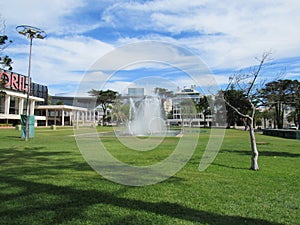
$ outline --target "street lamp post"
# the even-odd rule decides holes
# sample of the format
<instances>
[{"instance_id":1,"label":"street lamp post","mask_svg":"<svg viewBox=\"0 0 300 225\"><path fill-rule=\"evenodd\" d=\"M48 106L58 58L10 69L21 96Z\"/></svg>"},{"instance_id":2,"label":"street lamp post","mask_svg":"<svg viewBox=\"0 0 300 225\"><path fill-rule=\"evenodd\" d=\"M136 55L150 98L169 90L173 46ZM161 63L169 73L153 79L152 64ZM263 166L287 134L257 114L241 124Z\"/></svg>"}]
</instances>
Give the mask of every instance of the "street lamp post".
<instances>
[{"instance_id":1,"label":"street lamp post","mask_svg":"<svg viewBox=\"0 0 300 225\"><path fill-rule=\"evenodd\" d=\"M32 40L35 38L39 39L43 39L47 36L46 32L38 28L26 25L21 25L16 27L17 32L22 35L30 39L30 45L29 58L27 84L27 89L26 108L26 116L25 135L25 141L28 141L29 135L29 120L30 110L29 99L31 87L30 83L31 83L30 79L31 65L32 45Z\"/></svg>"}]
</instances>

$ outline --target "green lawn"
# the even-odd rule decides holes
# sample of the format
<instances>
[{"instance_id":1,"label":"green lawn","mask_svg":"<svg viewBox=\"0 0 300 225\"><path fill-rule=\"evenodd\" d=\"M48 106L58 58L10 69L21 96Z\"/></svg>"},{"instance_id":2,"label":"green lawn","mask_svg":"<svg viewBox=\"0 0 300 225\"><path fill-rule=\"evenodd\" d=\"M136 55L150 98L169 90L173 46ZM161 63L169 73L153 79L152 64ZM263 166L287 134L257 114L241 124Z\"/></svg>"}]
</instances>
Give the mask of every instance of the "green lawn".
<instances>
[{"instance_id":1,"label":"green lawn","mask_svg":"<svg viewBox=\"0 0 300 225\"><path fill-rule=\"evenodd\" d=\"M1 198L0 215L0 224L214 224L252 224L300 224L300 141L267 136L257 134L257 141L264 144L259 145L260 156L259 160L260 170L256 172L249 170L250 164L250 150L248 132L233 130L227 130L223 145L216 159L205 172L199 172L198 167L209 136L209 131L201 133L198 145L195 153L187 165L173 177L163 182L154 185L139 187L124 186L107 180L98 175L84 160L77 147L72 129L63 129L59 128L55 131L48 129L37 129L35 138L26 143L20 136L20 131L8 129L0 129L0 194ZM106 136L101 138L103 144L112 147L112 153L122 161L138 165L145 165L162 159L168 155L179 139L172 137L166 138L160 147L156 150L141 154L124 148L114 137ZM106 132L112 128L105 128Z\"/></svg>"}]
</instances>

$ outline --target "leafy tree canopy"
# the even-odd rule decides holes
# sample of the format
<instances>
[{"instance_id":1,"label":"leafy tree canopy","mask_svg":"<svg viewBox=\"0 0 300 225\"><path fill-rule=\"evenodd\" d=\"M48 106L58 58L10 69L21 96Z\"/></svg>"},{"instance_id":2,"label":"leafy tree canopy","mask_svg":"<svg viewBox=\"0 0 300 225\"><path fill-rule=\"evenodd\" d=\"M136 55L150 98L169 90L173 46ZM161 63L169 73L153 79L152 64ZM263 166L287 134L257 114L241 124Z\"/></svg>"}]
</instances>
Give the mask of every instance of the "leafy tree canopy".
<instances>
[{"instance_id":1,"label":"leafy tree canopy","mask_svg":"<svg viewBox=\"0 0 300 225\"><path fill-rule=\"evenodd\" d=\"M97 90L93 89L88 92L91 96L97 97L96 98L96 103L102 107L103 111L103 124L106 120L108 108L110 104L114 103L118 96L118 92L110 90L109 89L104 91L105 90Z\"/></svg>"},{"instance_id":2,"label":"leafy tree canopy","mask_svg":"<svg viewBox=\"0 0 300 225\"><path fill-rule=\"evenodd\" d=\"M223 92L224 99L231 105L230 107L227 103L226 105L227 117L227 125L229 128L231 124L238 121L240 117L236 111L236 110L231 107L231 106L235 107L238 111L245 115L248 114L251 109L251 105L245 93L241 90L235 90L233 86L229 89L224 91Z\"/></svg>"}]
</instances>

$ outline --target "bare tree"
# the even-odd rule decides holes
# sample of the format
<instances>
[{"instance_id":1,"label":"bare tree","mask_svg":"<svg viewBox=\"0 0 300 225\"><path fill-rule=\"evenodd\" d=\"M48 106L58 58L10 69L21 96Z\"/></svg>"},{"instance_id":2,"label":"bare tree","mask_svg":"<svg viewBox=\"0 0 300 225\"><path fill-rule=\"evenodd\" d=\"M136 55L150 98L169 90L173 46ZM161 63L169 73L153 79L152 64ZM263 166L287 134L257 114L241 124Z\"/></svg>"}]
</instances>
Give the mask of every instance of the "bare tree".
<instances>
[{"instance_id":1,"label":"bare tree","mask_svg":"<svg viewBox=\"0 0 300 225\"><path fill-rule=\"evenodd\" d=\"M240 72L241 73L236 74L232 77L230 79L227 89L232 87L243 92L247 100L251 106L251 108L248 113L244 113L232 104L225 97L225 103L229 106L238 114L242 117L246 119L248 124L251 146L252 155L251 160L251 165L250 169L255 170L259 170L258 159L259 153L257 147L255 133L254 118L257 107L257 99L258 87L257 89L258 82L258 78L262 72L263 67L265 66L267 62L271 60L270 55L271 57L271 52L264 52L260 58L256 58L258 61L258 65L251 68L248 73L244 73Z\"/></svg>"}]
</instances>

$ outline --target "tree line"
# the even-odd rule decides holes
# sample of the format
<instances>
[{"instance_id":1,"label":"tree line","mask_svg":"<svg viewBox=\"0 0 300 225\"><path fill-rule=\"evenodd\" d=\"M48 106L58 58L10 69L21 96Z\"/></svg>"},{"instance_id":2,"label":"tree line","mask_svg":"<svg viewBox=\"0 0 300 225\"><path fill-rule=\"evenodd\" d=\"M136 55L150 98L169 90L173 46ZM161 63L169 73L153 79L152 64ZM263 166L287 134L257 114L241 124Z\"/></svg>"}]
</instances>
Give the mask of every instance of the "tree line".
<instances>
[{"instance_id":1,"label":"tree line","mask_svg":"<svg viewBox=\"0 0 300 225\"><path fill-rule=\"evenodd\" d=\"M300 83L298 80L282 79L278 79L280 80L270 82L264 85L264 87L258 90L255 96L256 97L253 102L256 110L256 114L254 118L256 126L261 126L268 127L268 124L266 124L266 120L273 120L272 128L280 129L284 128L284 122L285 116L289 123L294 124L300 129ZM251 104L247 101L247 97L243 91L235 89L231 86L228 90L222 91L226 100L233 106L237 109L244 114L248 114L251 109ZM247 127L247 121L241 116L231 107L228 105L226 106L227 116L227 126L229 127L237 123L242 123Z\"/></svg>"},{"instance_id":2,"label":"tree line","mask_svg":"<svg viewBox=\"0 0 300 225\"><path fill-rule=\"evenodd\" d=\"M273 120L272 128L283 129L285 116L290 124L295 124L299 130L300 122L300 83L298 80L282 79L279 80L270 82L265 84L263 88L256 90L256 97L253 102L256 111L254 119L255 125L257 127L264 125L264 127L269 127L265 120ZM241 90L234 89L234 86L230 86L230 88L226 90L219 90L229 104L226 104L226 108L227 116L226 120L228 129L236 124L242 124L248 127L249 123L247 119L236 112L235 108L242 114L247 115L251 110L251 105L247 98L246 94ZM120 102L121 96L118 92L110 90L96 90L90 90L89 94L97 98L97 104L101 106L104 113L103 118L106 122L111 117L107 117L108 108L112 110L112 112L117 111L112 108L116 107L120 109ZM209 96L201 96L199 101L194 103L195 111L197 113L203 113L205 117L213 112L208 101ZM174 97L175 95L172 91L162 88L156 88L155 93L163 100ZM125 120L120 113L122 111L124 115L128 107L126 109L122 110L118 110L118 115L114 115L115 119L119 118L121 120ZM168 118L172 118L172 110Z\"/></svg>"}]
</instances>

